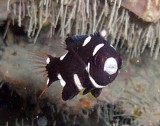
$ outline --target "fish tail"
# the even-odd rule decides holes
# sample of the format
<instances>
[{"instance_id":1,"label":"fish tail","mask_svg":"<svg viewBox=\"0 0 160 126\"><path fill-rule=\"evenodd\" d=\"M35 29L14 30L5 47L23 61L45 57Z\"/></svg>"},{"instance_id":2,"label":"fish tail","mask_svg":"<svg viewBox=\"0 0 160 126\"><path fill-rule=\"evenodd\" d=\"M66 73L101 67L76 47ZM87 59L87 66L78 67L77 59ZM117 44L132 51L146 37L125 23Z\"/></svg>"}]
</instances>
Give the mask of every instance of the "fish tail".
<instances>
[{"instance_id":1,"label":"fish tail","mask_svg":"<svg viewBox=\"0 0 160 126\"><path fill-rule=\"evenodd\" d=\"M32 63L35 65L32 65L33 69L35 69L37 74L43 74L43 75L45 78L45 85L41 92L41 95L40 93L39 98L46 92L47 92L48 87L55 81L59 79L57 77L59 65L59 58L53 56L47 53L33 52L34 56L33 54L31 61L35 63Z\"/></svg>"},{"instance_id":2,"label":"fish tail","mask_svg":"<svg viewBox=\"0 0 160 126\"><path fill-rule=\"evenodd\" d=\"M47 92L48 87L55 81L59 79L57 77L59 65L59 58L51 56L52 55L48 55L46 58L46 62L44 63L46 63L45 67L45 71L43 72L45 72L45 76L46 80L45 85L39 97L40 98L43 94Z\"/></svg>"},{"instance_id":3,"label":"fish tail","mask_svg":"<svg viewBox=\"0 0 160 126\"><path fill-rule=\"evenodd\" d=\"M57 80L58 80L57 76L59 69L59 58L51 56L52 55L48 55L48 58L46 60L46 64L45 68L47 72L48 76L47 80L48 78L47 83L49 87L51 83Z\"/></svg>"}]
</instances>

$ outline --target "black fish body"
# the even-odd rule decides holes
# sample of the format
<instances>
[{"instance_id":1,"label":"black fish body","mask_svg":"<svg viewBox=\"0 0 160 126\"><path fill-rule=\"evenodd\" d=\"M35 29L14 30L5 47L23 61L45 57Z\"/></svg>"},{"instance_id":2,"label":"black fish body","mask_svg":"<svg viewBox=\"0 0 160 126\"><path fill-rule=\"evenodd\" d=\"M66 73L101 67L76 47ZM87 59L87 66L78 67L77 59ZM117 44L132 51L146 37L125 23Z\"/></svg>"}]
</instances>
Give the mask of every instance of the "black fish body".
<instances>
[{"instance_id":1,"label":"black fish body","mask_svg":"<svg viewBox=\"0 0 160 126\"><path fill-rule=\"evenodd\" d=\"M46 67L46 69L49 69L48 72L48 77L49 81L48 82L48 87L53 82L57 80L60 80L61 85L64 87L63 90L62 94L62 98L63 100L67 100L72 98L80 92L83 88L87 88L87 87L89 80L88 75L85 68L82 63L78 62L80 61L76 59L76 55L72 54L73 53L68 52L66 56L62 61L60 58L56 58L58 59L53 58L53 64L48 64ZM75 82L76 77L78 77L81 81L82 87L76 85ZM50 66L52 68L50 71ZM51 61L52 63L52 60Z\"/></svg>"},{"instance_id":2,"label":"black fish body","mask_svg":"<svg viewBox=\"0 0 160 126\"><path fill-rule=\"evenodd\" d=\"M46 60L46 70L48 74L48 78L46 84L48 88L54 81L60 80L60 82L63 87L62 95L62 99L65 100L71 99L75 96L82 90L84 90L82 94L86 94L90 92L94 97L98 97L105 86L113 81L116 77L121 66L122 62L115 50L101 35L101 33L96 33L98 34L90 35L78 36L74 36L66 38L65 43L66 41L66 48L68 51L66 54L58 58L53 57L49 54Z\"/></svg>"}]
</instances>

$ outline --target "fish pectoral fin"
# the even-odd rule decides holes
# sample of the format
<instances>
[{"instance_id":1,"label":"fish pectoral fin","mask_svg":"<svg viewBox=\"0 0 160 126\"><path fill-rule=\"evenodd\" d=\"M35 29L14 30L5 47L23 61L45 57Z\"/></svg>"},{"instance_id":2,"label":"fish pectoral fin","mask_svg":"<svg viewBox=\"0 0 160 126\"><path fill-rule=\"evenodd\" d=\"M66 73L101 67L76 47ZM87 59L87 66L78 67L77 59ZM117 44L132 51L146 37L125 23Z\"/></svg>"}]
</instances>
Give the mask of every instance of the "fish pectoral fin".
<instances>
[{"instance_id":1,"label":"fish pectoral fin","mask_svg":"<svg viewBox=\"0 0 160 126\"><path fill-rule=\"evenodd\" d=\"M81 47L84 41L88 36L89 35L81 35L79 36L68 36L65 41L67 46L67 50L71 51L71 49L76 50L80 47Z\"/></svg>"},{"instance_id":2,"label":"fish pectoral fin","mask_svg":"<svg viewBox=\"0 0 160 126\"><path fill-rule=\"evenodd\" d=\"M82 96L85 89L82 89L79 94L81 96Z\"/></svg>"},{"instance_id":3,"label":"fish pectoral fin","mask_svg":"<svg viewBox=\"0 0 160 126\"><path fill-rule=\"evenodd\" d=\"M76 96L79 92L79 90L75 87L73 85L73 88L71 84L70 87L66 82L66 86L64 86L62 93L62 99L65 101L71 99Z\"/></svg>"},{"instance_id":4,"label":"fish pectoral fin","mask_svg":"<svg viewBox=\"0 0 160 126\"><path fill-rule=\"evenodd\" d=\"M97 89L93 89L91 92L91 95L96 98L101 94L102 88L95 88Z\"/></svg>"},{"instance_id":5,"label":"fish pectoral fin","mask_svg":"<svg viewBox=\"0 0 160 126\"><path fill-rule=\"evenodd\" d=\"M84 90L82 94L85 95L91 91L93 89L91 87L84 89Z\"/></svg>"}]
</instances>

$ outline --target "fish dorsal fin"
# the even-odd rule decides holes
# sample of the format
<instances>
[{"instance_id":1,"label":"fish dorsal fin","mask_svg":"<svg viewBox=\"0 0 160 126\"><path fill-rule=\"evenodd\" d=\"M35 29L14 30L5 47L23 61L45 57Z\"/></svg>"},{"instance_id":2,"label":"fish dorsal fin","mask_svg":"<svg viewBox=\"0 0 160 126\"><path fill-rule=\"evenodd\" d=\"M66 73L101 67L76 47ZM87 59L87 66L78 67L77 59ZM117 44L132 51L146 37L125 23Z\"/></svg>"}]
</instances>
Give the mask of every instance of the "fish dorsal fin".
<instances>
[{"instance_id":1,"label":"fish dorsal fin","mask_svg":"<svg viewBox=\"0 0 160 126\"><path fill-rule=\"evenodd\" d=\"M78 36L77 35L73 36L70 36L66 38L65 43L66 41L67 50L70 50L71 48L75 50L76 49L77 49L82 46L82 45L84 41L88 36L89 35L82 35Z\"/></svg>"},{"instance_id":2,"label":"fish dorsal fin","mask_svg":"<svg viewBox=\"0 0 160 126\"><path fill-rule=\"evenodd\" d=\"M66 45L66 49L69 51L75 52L80 48L85 46L87 42L90 41L91 38L94 38L92 41L93 43L95 38L97 41L96 37L97 38L103 38L100 40L104 39L104 38L106 34L106 32L104 31L100 32L97 32L93 34L87 35L80 35L68 36L65 40ZM103 41L99 41L99 43L105 42ZM107 42L106 40L106 43L107 44L110 44L108 43ZM88 37L88 40L87 39Z\"/></svg>"},{"instance_id":3,"label":"fish dorsal fin","mask_svg":"<svg viewBox=\"0 0 160 126\"><path fill-rule=\"evenodd\" d=\"M70 51L70 50L74 50L75 51L81 47L83 46L84 42L85 41L87 37L91 36L92 37L99 37L104 38L106 33L103 33L106 31L101 31L103 32L97 32L93 34L87 35L80 35L68 36L65 40L66 46L67 48L66 49Z\"/></svg>"},{"instance_id":4,"label":"fish dorsal fin","mask_svg":"<svg viewBox=\"0 0 160 126\"><path fill-rule=\"evenodd\" d=\"M66 47L67 45L67 50L70 50L70 48L75 49L73 50L77 49L82 46L83 43L87 37L91 36L91 37L95 36L100 37L100 36L99 32L96 33L88 35L79 35L69 36L65 39Z\"/></svg>"}]
</instances>

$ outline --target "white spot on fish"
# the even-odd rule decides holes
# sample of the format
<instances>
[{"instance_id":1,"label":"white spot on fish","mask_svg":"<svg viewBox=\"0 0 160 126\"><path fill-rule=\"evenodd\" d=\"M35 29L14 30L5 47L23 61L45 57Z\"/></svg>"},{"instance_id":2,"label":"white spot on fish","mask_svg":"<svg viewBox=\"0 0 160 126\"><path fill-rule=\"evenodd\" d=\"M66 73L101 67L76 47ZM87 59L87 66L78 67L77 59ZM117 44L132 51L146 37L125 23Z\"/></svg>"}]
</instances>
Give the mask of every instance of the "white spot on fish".
<instances>
[{"instance_id":1,"label":"white spot on fish","mask_svg":"<svg viewBox=\"0 0 160 126\"><path fill-rule=\"evenodd\" d=\"M87 70L89 74L90 67L90 63L88 63Z\"/></svg>"},{"instance_id":2,"label":"white spot on fish","mask_svg":"<svg viewBox=\"0 0 160 126\"><path fill-rule=\"evenodd\" d=\"M74 74L73 78L76 86L79 90L80 92L83 88L84 89L77 74Z\"/></svg>"},{"instance_id":3,"label":"white spot on fish","mask_svg":"<svg viewBox=\"0 0 160 126\"><path fill-rule=\"evenodd\" d=\"M49 83L49 79L48 77L46 84L48 85Z\"/></svg>"},{"instance_id":4,"label":"white spot on fish","mask_svg":"<svg viewBox=\"0 0 160 126\"><path fill-rule=\"evenodd\" d=\"M87 45L90 41L91 40L91 36L88 36L84 41L83 45L81 46L83 46Z\"/></svg>"},{"instance_id":5,"label":"white spot on fish","mask_svg":"<svg viewBox=\"0 0 160 126\"><path fill-rule=\"evenodd\" d=\"M61 74L58 74L57 77L60 81L62 87L63 87L67 84L66 83L62 77Z\"/></svg>"},{"instance_id":6,"label":"white spot on fish","mask_svg":"<svg viewBox=\"0 0 160 126\"><path fill-rule=\"evenodd\" d=\"M114 59L116 58L111 57L107 59L104 64L104 71L108 73L110 75L111 75L117 72L118 68L118 65L116 60Z\"/></svg>"},{"instance_id":7,"label":"white spot on fish","mask_svg":"<svg viewBox=\"0 0 160 126\"><path fill-rule=\"evenodd\" d=\"M105 86L100 85L96 83L96 82L92 77L89 72L90 68L90 63L88 63L87 71L89 75L89 78L91 82L95 88L104 88Z\"/></svg>"},{"instance_id":8,"label":"white spot on fish","mask_svg":"<svg viewBox=\"0 0 160 126\"><path fill-rule=\"evenodd\" d=\"M88 71L88 66L86 66L85 70Z\"/></svg>"},{"instance_id":9,"label":"white spot on fish","mask_svg":"<svg viewBox=\"0 0 160 126\"><path fill-rule=\"evenodd\" d=\"M107 35L107 31L106 30L102 30L100 33L101 36L104 37Z\"/></svg>"},{"instance_id":10,"label":"white spot on fish","mask_svg":"<svg viewBox=\"0 0 160 126\"><path fill-rule=\"evenodd\" d=\"M96 83L95 81L91 76L90 74L89 77L89 78L92 83L93 84L95 88L104 88L106 86L102 86Z\"/></svg>"},{"instance_id":11,"label":"white spot on fish","mask_svg":"<svg viewBox=\"0 0 160 126\"><path fill-rule=\"evenodd\" d=\"M67 54L68 52L59 58L61 59L59 60L63 60Z\"/></svg>"},{"instance_id":12,"label":"white spot on fish","mask_svg":"<svg viewBox=\"0 0 160 126\"><path fill-rule=\"evenodd\" d=\"M104 45L103 42L102 44L98 44L94 49L93 53L93 57Z\"/></svg>"},{"instance_id":13,"label":"white spot on fish","mask_svg":"<svg viewBox=\"0 0 160 126\"><path fill-rule=\"evenodd\" d=\"M50 63L50 59L49 56L46 60L46 64L49 64Z\"/></svg>"}]
</instances>

